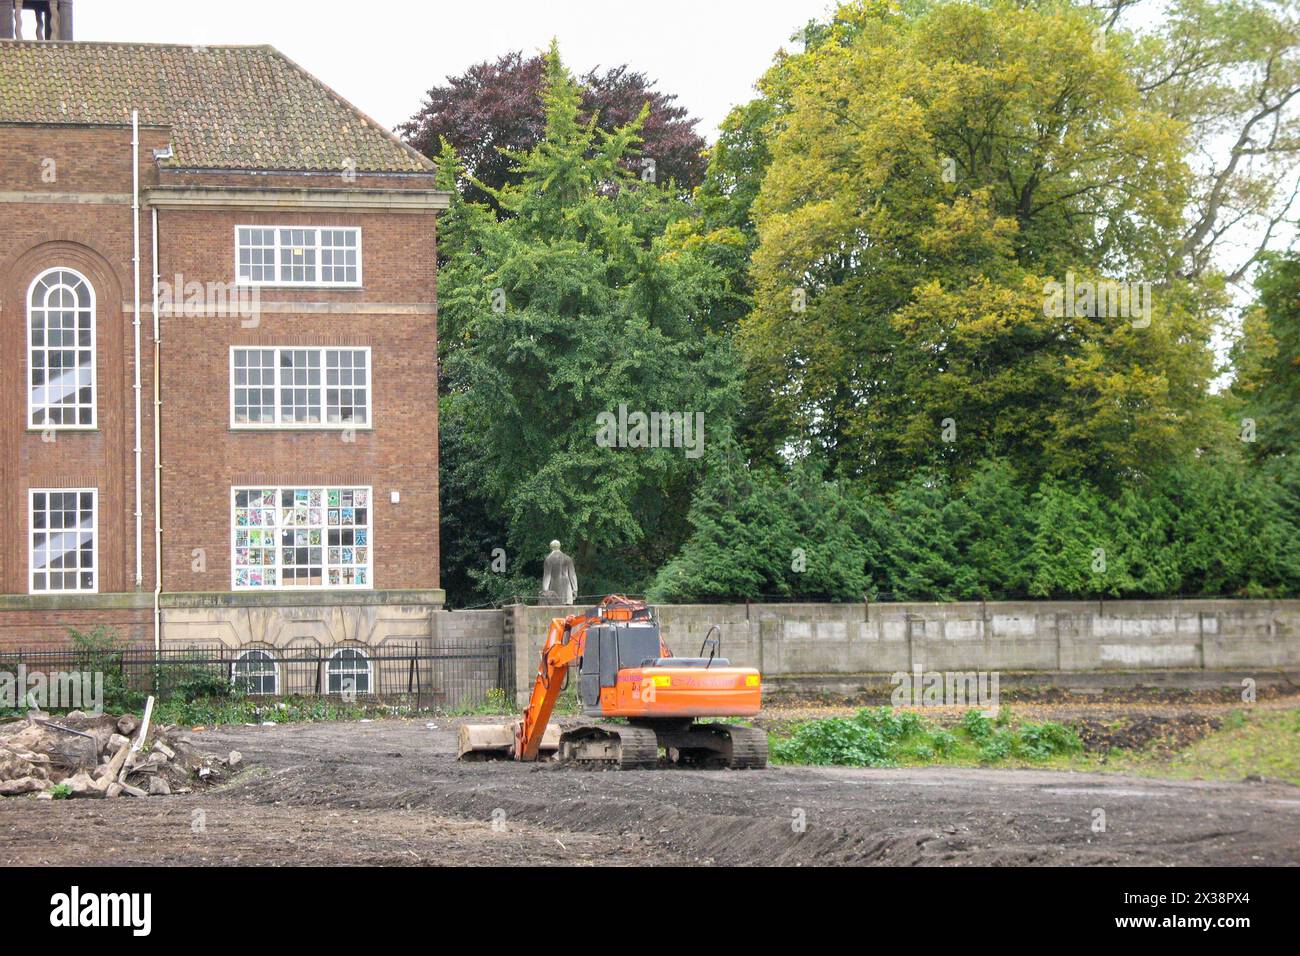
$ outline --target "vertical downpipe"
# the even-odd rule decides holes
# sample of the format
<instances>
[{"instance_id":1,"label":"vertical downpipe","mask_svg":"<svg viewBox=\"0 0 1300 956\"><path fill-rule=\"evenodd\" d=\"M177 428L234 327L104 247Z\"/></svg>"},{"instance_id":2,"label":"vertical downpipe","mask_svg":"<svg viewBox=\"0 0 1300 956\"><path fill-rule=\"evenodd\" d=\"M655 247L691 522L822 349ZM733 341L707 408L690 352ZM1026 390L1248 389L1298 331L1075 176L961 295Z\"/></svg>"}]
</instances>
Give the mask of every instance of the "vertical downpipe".
<instances>
[{"instance_id":1,"label":"vertical downpipe","mask_svg":"<svg viewBox=\"0 0 1300 956\"><path fill-rule=\"evenodd\" d=\"M154 347L153 358L153 399L154 479L153 483L155 524L154 535L154 592L153 605L155 650L160 653L161 643L160 597L162 586L162 532L161 489L162 472L161 451L160 345L159 290L159 250L158 209L154 205L151 209L152 217L152 302Z\"/></svg>"},{"instance_id":2,"label":"vertical downpipe","mask_svg":"<svg viewBox=\"0 0 1300 956\"><path fill-rule=\"evenodd\" d=\"M132 110L132 142L133 198L132 211L134 300L133 317L134 361L133 381L134 403L134 474L135 590L141 590L143 583L143 565L142 456L141 336L141 304L140 217L139 142L138 110Z\"/></svg>"}]
</instances>

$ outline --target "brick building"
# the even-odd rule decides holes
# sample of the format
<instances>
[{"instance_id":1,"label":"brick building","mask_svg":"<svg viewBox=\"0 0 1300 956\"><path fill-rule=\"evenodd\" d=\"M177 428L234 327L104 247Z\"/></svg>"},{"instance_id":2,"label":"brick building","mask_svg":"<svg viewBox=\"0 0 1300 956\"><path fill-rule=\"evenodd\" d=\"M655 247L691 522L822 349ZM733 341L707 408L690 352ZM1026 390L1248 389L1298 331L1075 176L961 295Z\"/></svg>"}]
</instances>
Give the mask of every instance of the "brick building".
<instances>
[{"instance_id":1,"label":"brick building","mask_svg":"<svg viewBox=\"0 0 1300 956\"><path fill-rule=\"evenodd\" d=\"M378 644L428 633L440 605L435 259L435 222L448 197L434 188L432 164L271 47L200 47L71 41L71 2L16 0L39 14L34 38L17 39L11 0L0 0L0 528L0 648L65 641L67 627L105 623L144 646L266 646Z\"/></svg>"}]
</instances>

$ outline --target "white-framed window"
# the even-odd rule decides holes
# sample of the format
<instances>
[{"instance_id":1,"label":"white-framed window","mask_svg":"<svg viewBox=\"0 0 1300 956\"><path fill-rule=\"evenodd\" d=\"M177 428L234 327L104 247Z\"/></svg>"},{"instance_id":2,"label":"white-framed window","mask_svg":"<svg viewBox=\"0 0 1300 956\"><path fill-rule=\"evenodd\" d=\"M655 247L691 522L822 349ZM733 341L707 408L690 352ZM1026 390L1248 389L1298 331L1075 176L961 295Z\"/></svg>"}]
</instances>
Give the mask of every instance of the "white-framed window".
<instances>
[{"instance_id":1,"label":"white-framed window","mask_svg":"<svg viewBox=\"0 0 1300 956\"><path fill-rule=\"evenodd\" d=\"M350 428L369 428L371 424L371 351L369 347L268 347L232 347L230 351L230 410L232 428L270 427L343 429Z\"/></svg>"},{"instance_id":2,"label":"white-framed window","mask_svg":"<svg viewBox=\"0 0 1300 956\"><path fill-rule=\"evenodd\" d=\"M362 282L361 230L357 227L329 227L278 225L236 225L235 230L235 259L237 282L247 285L329 286L358 287Z\"/></svg>"},{"instance_id":3,"label":"white-framed window","mask_svg":"<svg viewBox=\"0 0 1300 956\"><path fill-rule=\"evenodd\" d=\"M328 694L371 694L371 663L367 655L360 648L346 647L333 652L327 663L327 678Z\"/></svg>"},{"instance_id":4,"label":"white-framed window","mask_svg":"<svg viewBox=\"0 0 1300 956\"><path fill-rule=\"evenodd\" d=\"M370 487L311 487L232 487L232 585L237 590L277 588L334 588L363 589L373 587L372 566L373 547L371 509L372 496Z\"/></svg>"},{"instance_id":5,"label":"white-framed window","mask_svg":"<svg viewBox=\"0 0 1300 956\"><path fill-rule=\"evenodd\" d=\"M233 666L231 674L232 686L242 693L249 695L276 695L279 691L279 680L278 663L272 654L265 650L253 648L241 652Z\"/></svg>"},{"instance_id":6,"label":"white-framed window","mask_svg":"<svg viewBox=\"0 0 1300 956\"><path fill-rule=\"evenodd\" d=\"M98 588L97 559L97 489L91 488L31 489L29 493L29 579L30 593L96 592Z\"/></svg>"},{"instance_id":7,"label":"white-framed window","mask_svg":"<svg viewBox=\"0 0 1300 956\"><path fill-rule=\"evenodd\" d=\"M27 302L28 388L28 427L41 429L94 429L96 424L95 296L93 287L83 275L69 268L54 267L39 274L28 289Z\"/></svg>"}]
</instances>

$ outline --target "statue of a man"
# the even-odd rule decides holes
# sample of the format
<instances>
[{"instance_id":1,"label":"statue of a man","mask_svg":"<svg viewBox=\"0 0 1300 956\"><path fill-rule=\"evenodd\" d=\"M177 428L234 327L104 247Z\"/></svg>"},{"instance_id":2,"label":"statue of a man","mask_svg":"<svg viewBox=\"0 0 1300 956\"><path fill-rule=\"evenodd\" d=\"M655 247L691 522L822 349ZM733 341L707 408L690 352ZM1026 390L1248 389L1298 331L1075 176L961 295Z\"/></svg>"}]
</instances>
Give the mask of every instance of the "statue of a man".
<instances>
[{"instance_id":1,"label":"statue of a man","mask_svg":"<svg viewBox=\"0 0 1300 956\"><path fill-rule=\"evenodd\" d=\"M550 544L551 552L545 559L542 583L542 592L554 592L558 605L571 605L578 592L578 583L573 559L562 552L559 540L552 540Z\"/></svg>"}]
</instances>

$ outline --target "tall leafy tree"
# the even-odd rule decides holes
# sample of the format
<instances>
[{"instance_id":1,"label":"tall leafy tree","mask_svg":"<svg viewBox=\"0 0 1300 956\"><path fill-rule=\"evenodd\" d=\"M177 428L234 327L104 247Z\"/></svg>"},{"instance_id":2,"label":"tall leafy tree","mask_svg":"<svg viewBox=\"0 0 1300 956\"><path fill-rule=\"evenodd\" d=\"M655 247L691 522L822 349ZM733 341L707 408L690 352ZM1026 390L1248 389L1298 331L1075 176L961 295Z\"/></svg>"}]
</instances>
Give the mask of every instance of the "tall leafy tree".
<instances>
[{"instance_id":1,"label":"tall leafy tree","mask_svg":"<svg viewBox=\"0 0 1300 956\"><path fill-rule=\"evenodd\" d=\"M705 259L664 243L663 232L688 211L679 197L628 172L623 162L636 146L648 108L626 125L608 132L582 110L582 91L553 48L545 60L542 92L545 126L540 140L527 151L508 150L512 171L502 188L476 181L506 215L499 220L480 205L463 199L449 211L448 227L454 234L439 289L460 344L447 355L447 377L453 392L445 410L460 426L463 479L505 518L515 567L540 559L550 538L559 538L575 556L584 590L633 589L675 550L686 532L684 510L672 503L689 497L704 448L725 438L738 401L734 359L724 338L708 333L703 317L722 288L717 269ZM703 422L703 432L676 433L688 447L611 447L600 440L603 414L619 415L621 405L630 413L670 412ZM456 163L449 149L443 156L444 169Z\"/></svg>"},{"instance_id":2,"label":"tall leafy tree","mask_svg":"<svg viewBox=\"0 0 1300 956\"><path fill-rule=\"evenodd\" d=\"M1030 586L1031 596L1052 599L1105 595L1120 596L1127 581L1122 551L1119 547L1102 496L1089 486L1072 486L1056 481L1047 481L1035 496L1036 525L1030 559L1033 570Z\"/></svg>"},{"instance_id":3,"label":"tall leafy tree","mask_svg":"<svg viewBox=\"0 0 1300 956\"><path fill-rule=\"evenodd\" d=\"M960 540L962 532L956 511L950 507L951 490L943 477L932 472L921 472L899 486L890 499L890 514L896 526L888 555L889 589L894 600L954 600L961 596L959 592L962 567Z\"/></svg>"},{"instance_id":4,"label":"tall leafy tree","mask_svg":"<svg viewBox=\"0 0 1300 956\"><path fill-rule=\"evenodd\" d=\"M1034 531L1031 491L1008 462L999 460L982 463L947 508L955 514L963 566L956 575L959 596L964 599L1000 600L1027 596L1031 568L1029 557Z\"/></svg>"},{"instance_id":5,"label":"tall leafy tree","mask_svg":"<svg viewBox=\"0 0 1300 956\"><path fill-rule=\"evenodd\" d=\"M429 90L422 109L398 129L410 144L433 158L441 152L443 139L450 143L475 181L463 181L467 200L494 205L490 192L515 179L515 162L502 150L529 151L543 139L547 123L542 101L546 70L544 57L515 51L503 55L493 62L481 62ZM581 117L595 118L600 128L609 133L639 118L643 108L649 108L639 125L639 151L625 156L625 163L639 174L649 172L642 160L653 160L655 180L672 181L687 190L699 184L703 175L705 142L695 129L696 120L677 101L676 95L656 90L654 80L622 64L606 70L593 69L579 81Z\"/></svg>"},{"instance_id":6,"label":"tall leafy tree","mask_svg":"<svg viewBox=\"0 0 1300 956\"><path fill-rule=\"evenodd\" d=\"M1245 278L1263 253L1294 234L1300 188L1300 10L1292 0L1170 0L1160 3L1123 3L1106 24L1134 23L1143 15L1151 26L1141 31L1136 42L1124 47L1145 104L1182 123L1192 167L1191 192L1172 265L1184 277L1221 271L1231 283Z\"/></svg>"},{"instance_id":7,"label":"tall leafy tree","mask_svg":"<svg viewBox=\"0 0 1300 956\"><path fill-rule=\"evenodd\" d=\"M1300 502L1295 459L1281 459L1264 468L1247 470L1232 462L1190 465L1173 470L1156 494L1167 496L1175 516L1173 534L1182 578L1178 591L1190 594L1255 596L1296 594L1300 589Z\"/></svg>"},{"instance_id":8,"label":"tall leafy tree","mask_svg":"<svg viewBox=\"0 0 1300 956\"><path fill-rule=\"evenodd\" d=\"M753 257L754 310L742 322L740 344L749 364L748 399L768 448L807 443L848 472L887 486L920 467L940 465L964 477L985 457L1006 456L1031 475L1054 473L1115 480L1144 473L1213 438L1214 417L1205 398L1214 363L1208 344L1211 322L1197 295L1164 282L1181 221L1187 176L1177 123L1145 106L1119 52L1097 47L1093 20L1068 6L913 2L902 7L872 3L847 4L804 52L781 61L774 88L785 100L754 214L759 242ZM1139 316L1046 309L1048 282L1103 278L1155 282L1150 326Z\"/></svg>"},{"instance_id":9,"label":"tall leafy tree","mask_svg":"<svg viewBox=\"0 0 1300 956\"><path fill-rule=\"evenodd\" d=\"M1239 432L1260 457L1300 454L1300 327L1300 254L1267 256L1256 280L1258 299L1245 313L1242 336L1234 347L1234 364L1238 373L1232 389L1236 401L1233 407L1240 412Z\"/></svg>"}]
</instances>

